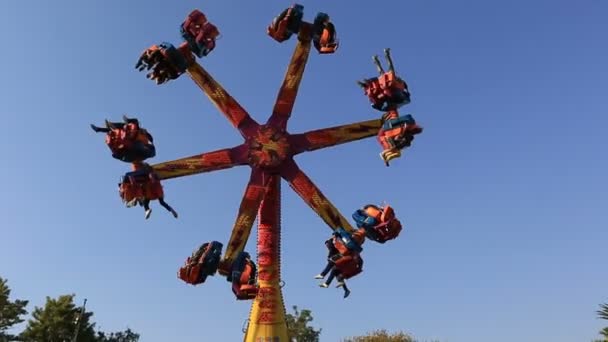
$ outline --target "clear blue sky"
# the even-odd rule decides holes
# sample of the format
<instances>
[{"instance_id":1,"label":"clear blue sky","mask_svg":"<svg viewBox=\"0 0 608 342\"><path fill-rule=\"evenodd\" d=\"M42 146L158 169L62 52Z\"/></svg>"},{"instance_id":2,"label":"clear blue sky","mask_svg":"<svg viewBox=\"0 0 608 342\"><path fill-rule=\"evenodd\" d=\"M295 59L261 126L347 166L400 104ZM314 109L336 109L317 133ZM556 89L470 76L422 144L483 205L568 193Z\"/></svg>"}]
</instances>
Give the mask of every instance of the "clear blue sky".
<instances>
[{"instance_id":1,"label":"clear blue sky","mask_svg":"<svg viewBox=\"0 0 608 342\"><path fill-rule=\"evenodd\" d=\"M589 341L603 324L594 316L598 303L608 301L608 275L605 258L608 238L608 163L606 158L608 27L606 1L414 1L410 0L335 2L305 0L306 19L311 20L318 10L331 13L343 45L333 57L312 54L290 125L292 133L377 117L354 81L375 73L369 56L391 46L398 71L408 80L414 101L406 108L426 129L405 156L386 169L378 156L379 148L373 139L297 157L301 166L346 216L365 203L389 201L407 226L399 239L383 245L366 245L364 274L350 282L354 294L344 301L339 290L319 288L313 277L324 265L324 240L331 231L284 183L283 277L286 303L314 310L315 325L323 328L323 342L377 328L404 329L421 338L448 341ZM137 115L156 137L158 162L238 144L241 138L187 77L158 88L132 68L143 48L161 41L179 42L178 26L191 9L200 7L224 34L215 51L201 63L259 120L267 119L295 43L278 44L265 35L265 27L290 1L38 1L14 0L0 3L0 30L3 44L0 149L2 160L0 276L8 278L16 296L31 299L32 306L44 303L44 297L76 292L78 302L87 297L96 322L103 330L135 329L145 342L238 340L251 303L236 302L226 280L218 277L199 287L190 287L175 278L177 269L196 246L207 240L227 241L249 171L248 167L165 182L166 199L181 213L177 221L155 204L152 218L145 222L141 208L125 209L115 187L128 166L112 159L101 135L95 135L87 125L126 114Z\"/></svg>"}]
</instances>

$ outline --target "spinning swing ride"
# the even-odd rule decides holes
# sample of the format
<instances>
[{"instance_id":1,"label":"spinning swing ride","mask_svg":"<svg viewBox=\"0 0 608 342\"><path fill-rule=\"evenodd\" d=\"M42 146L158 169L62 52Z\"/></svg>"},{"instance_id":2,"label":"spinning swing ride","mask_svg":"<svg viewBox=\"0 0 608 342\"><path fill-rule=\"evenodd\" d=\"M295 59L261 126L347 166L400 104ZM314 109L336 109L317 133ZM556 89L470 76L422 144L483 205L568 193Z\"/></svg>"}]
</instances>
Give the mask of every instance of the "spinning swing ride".
<instances>
[{"instance_id":1,"label":"spinning swing ride","mask_svg":"<svg viewBox=\"0 0 608 342\"><path fill-rule=\"evenodd\" d=\"M282 342L288 340L280 273L281 210L280 206L281 178L288 182L290 186L333 231L333 236L325 242L329 250L328 267L316 278L321 279L331 271L330 278L320 286L326 287L334 276L345 289L345 298L349 294L344 281L362 272L361 245L366 238L381 243L395 239L403 229L391 206L366 205L351 216L357 225L353 227L294 161L294 155L376 136L382 148L381 157L387 165L412 143L414 136L422 132L411 115L400 116L397 109L411 101L406 82L396 75L389 49L384 49L389 71L384 70L377 56L373 60L380 75L358 82L374 108L383 113L380 119L292 134L286 131L312 45L321 54L333 54L339 47L336 30L327 13L318 13L313 23L303 21L303 6L294 4L275 18L267 29L267 34L280 43L296 35L297 43L270 117L265 124L257 123L196 60L214 51L219 31L200 10L193 10L181 25L181 34L185 40L178 48L167 42L145 49L136 66L139 71L148 70L147 77L160 85L187 74L238 131L245 141L240 145L154 165L144 162L157 154L152 135L141 126L138 119L125 117L122 122L105 122L105 127L91 126L95 132L106 132L106 142L114 158L132 164L133 170L125 174L119 186L120 196L128 207L139 205L145 207L145 219L151 216L150 202L156 200L177 218L177 212L164 201L161 181L240 166L250 165L251 172L225 252L222 257L223 244L217 241L205 242L187 259L177 276L188 284L199 285L217 273L228 278L237 300L253 300L244 342L263 341ZM257 265L244 250L256 216L258 220Z\"/></svg>"}]
</instances>

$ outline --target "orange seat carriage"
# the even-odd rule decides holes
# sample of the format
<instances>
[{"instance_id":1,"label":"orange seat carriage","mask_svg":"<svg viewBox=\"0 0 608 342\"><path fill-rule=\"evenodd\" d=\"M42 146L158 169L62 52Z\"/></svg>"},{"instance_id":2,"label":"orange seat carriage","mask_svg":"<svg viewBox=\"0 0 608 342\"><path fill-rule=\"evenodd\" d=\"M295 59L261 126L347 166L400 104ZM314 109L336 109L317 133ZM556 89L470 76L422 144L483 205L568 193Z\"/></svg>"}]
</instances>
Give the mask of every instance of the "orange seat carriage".
<instances>
[{"instance_id":1,"label":"orange seat carriage","mask_svg":"<svg viewBox=\"0 0 608 342\"><path fill-rule=\"evenodd\" d=\"M267 27L267 33L274 39L279 42L287 41L293 34L297 34L300 28L303 16L303 6L298 4L293 4L292 6L284 10L283 12L273 19L272 23Z\"/></svg>"},{"instance_id":2,"label":"orange seat carriage","mask_svg":"<svg viewBox=\"0 0 608 342\"><path fill-rule=\"evenodd\" d=\"M178 278L189 284L196 285L202 283L199 281L201 274L201 269L197 262L192 260L189 256L186 261L186 265L180 268L178 272Z\"/></svg>"},{"instance_id":3,"label":"orange seat carriage","mask_svg":"<svg viewBox=\"0 0 608 342\"><path fill-rule=\"evenodd\" d=\"M393 208L389 206L380 207L375 205L370 204L354 212L353 217L358 227L364 229L368 238L380 243L384 243L389 240L395 239L400 233L402 229L401 222L396 217Z\"/></svg>"},{"instance_id":4,"label":"orange seat carriage","mask_svg":"<svg viewBox=\"0 0 608 342\"><path fill-rule=\"evenodd\" d=\"M162 185L160 180L149 165L145 163L133 163L132 166L133 171L125 174L119 186L119 193L124 202L129 203L133 202L135 200L157 200L164 197Z\"/></svg>"},{"instance_id":5,"label":"orange seat carriage","mask_svg":"<svg viewBox=\"0 0 608 342\"><path fill-rule=\"evenodd\" d=\"M406 82L402 79L396 76L394 72L386 72L378 77L369 79L359 83L364 90L365 95L367 96L373 108L382 111L393 110L410 103L410 94Z\"/></svg>"},{"instance_id":6,"label":"orange seat carriage","mask_svg":"<svg viewBox=\"0 0 608 342\"><path fill-rule=\"evenodd\" d=\"M192 52L199 57L207 56L212 51L213 51L216 45L216 39L219 37L220 33L217 27L208 21L205 15L200 10L193 10L188 16L181 26L181 34L190 50Z\"/></svg>"},{"instance_id":7,"label":"orange seat carriage","mask_svg":"<svg viewBox=\"0 0 608 342\"><path fill-rule=\"evenodd\" d=\"M178 278L189 284L196 285L204 283L207 277L214 274L217 270L221 255L221 251L223 246L220 242L212 241L213 242L203 244L189 257L187 259L184 266L179 269L178 274Z\"/></svg>"},{"instance_id":8,"label":"orange seat carriage","mask_svg":"<svg viewBox=\"0 0 608 342\"><path fill-rule=\"evenodd\" d=\"M422 132L423 128L419 126L411 115L406 115L400 118L397 112L393 110L388 112L383 115L383 125L378 133L377 138L383 150L381 154L382 158L388 166L390 160L401 156L401 150L410 146L414 139L414 136Z\"/></svg>"},{"instance_id":9,"label":"orange seat carriage","mask_svg":"<svg viewBox=\"0 0 608 342\"><path fill-rule=\"evenodd\" d=\"M417 124L414 118L410 114L400 117L396 111L388 111L383 117L383 124L377 135L377 139L384 149L402 149L411 145L415 135L422 133L423 128Z\"/></svg>"},{"instance_id":10,"label":"orange seat carriage","mask_svg":"<svg viewBox=\"0 0 608 342\"><path fill-rule=\"evenodd\" d=\"M350 278L362 272L362 260L360 254L362 251L361 245L364 243L366 234L365 229L358 229L351 234L342 228L338 228L334 234L332 241L332 245L327 247L329 248L333 247L336 253L329 258L333 263L336 269L344 279Z\"/></svg>"},{"instance_id":11,"label":"orange seat carriage","mask_svg":"<svg viewBox=\"0 0 608 342\"><path fill-rule=\"evenodd\" d=\"M267 33L274 39L279 42L283 42L287 40L294 34L298 34L302 26L303 14L303 6L298 4L294 4L286 9L274 19L267 29ZM329 16L325 13L319 12L312 25L312 41L314 46L320 54L330 54L335 52L339 46L335 25L329 20Z\"/></svg>"},{"instance_id":12,"label":"orange seat carriage","mask_svg":"<svg viewBox=\"0 0 608 342\"><path fill-rule=\"evenodd\" d=\"M238 282L233 282L232 287L233 292L238 300L247 300L255 298L258 292L258 286L255 284L256 272L255 264L252 262L248 262L245 266Z\"/></svg>"},{"instance_id":13,"label":"orange seat carriage","mask_svg":"<svg viewBox=\"0 0 608 342\"><path fill-rule=\"evenodd\" d=\"M249 253L245 252L241 252L234 261L232 267L232 272L227 278L228 281L232 282L232 290L238 300L249 300L255 298L258 292L258 287L256 283L257 277L257 267L250 257Z\"/></svg>"},{"instance_id":14,"label":"orange seat carriage","mask_svg":"<svg viewBox=\"0 0 608 342\"><path fill-rule=\"evenodd\" d=\"M321 35L318 40L314 40L314 45L318 52L322 54L327 54L334 53L339 48L339 43L337 39L337 35L334 24L330 22L323 30Z\"/></svg>"},{"instance_id":15,"label":"orange seat carriage","mask_svg":"<svg viewBox=\"0 0 608 342\"><path fill-rule=\"evenodd\" d=\"M339 42L337 38L337 33L334 24L330 20L329 16L325 13L320 12L317 15L313 24L313 43L315 47L320 54L328 54L333 53L337 50L339 46Z\"/></svg>"},{"instance_id":16,"label":"orange seat carriage","mask_svg":"<svg viewBox=\"0 0 608 342\"><path fill-rule=\"evenodd\" d=\"M112 128L106 135L105 142L112 152L112 156L117 159L127 162L131 162L142 161L146 159L154 157L156 153L155 148L152 142L151 137L147 130L140 128L136 123L129 123L119 128Z\"/></svg>"},{"instance_id":17,"label":"orange seat carriage","mask_svg":"<svg viewBox=\"0 0 608 342\"><path fill-rule=\"evenodd\" d=\"M382 207L371 204L367 204L361 209L355 211L352 216L356 223L359 228L371 228L395 218L394 210L389 206Z\"/></svg>"},{"instance_id":18,"label":"orange seat carriage","mask_svg":"<svg viewBox=\"0 0 608 342\"><path fill-rule=\"evenodd\" d=\"M365 94L371 102L373 108L382 111L394 110L404 105L409 104L411 100L409 90L406 82L401 78L397 76L394 67L390 53L390 49L384 49L386 59L388 63L388 71L385 71L380 62L378 56L373 56L373 60L378 72L379 76L357 82L364 90Z\"/></svg>"},{"instance_id":19,"label":"orange seat carriage","mask_svg":"<svg viewBox=\"0 0 608 342\"><path fill-rule=\"evenodd\" d=\"M397 76L394 71L386 72L377 78L380 88L384 90L385 94L388 96L392 96L394 92L401 91L409 91L408 87L405 81Z\"/></svg>"}]
</instances>

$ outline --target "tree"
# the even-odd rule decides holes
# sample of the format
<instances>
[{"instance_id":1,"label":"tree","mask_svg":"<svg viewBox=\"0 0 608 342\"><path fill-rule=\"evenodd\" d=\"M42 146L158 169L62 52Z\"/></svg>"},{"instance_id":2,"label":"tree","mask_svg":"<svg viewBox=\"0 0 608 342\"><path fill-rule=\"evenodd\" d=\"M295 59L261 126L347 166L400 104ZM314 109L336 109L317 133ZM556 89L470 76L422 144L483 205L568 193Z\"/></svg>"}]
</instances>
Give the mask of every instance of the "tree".
<instances>
[{"instance_id":1,"label":"tree","mask_svg":"<svg viewBox=\"0 0 608 342\"><path fill-rule=\"evenodd\" d=\"M308 324L313 321L313 317L311 311L306 309L299 311L297 306L293 306L294 314L287 313L286 318L290 340L294 342L319 342L320 338L321 329L316 330Z\"/></svg>"},{"instance_id":2,"label":"tree","mask_svg":"<svg viewBox=\"0 0 608 342\"><path fill-rule=\"evenodd\" d=\"M129 328L123 332L119 332L107 334L103 332L97 332L97 342L139 342L140 335L134 332Z\"/></svg>"},{"instance_id":3,"label":"tree","mask_svg":"<svg viewBox=\"0 0 608 342\"><path fill-rule=\"evenodd\" d=\"M363 336L359 336L347 338L341 342L417 342L414 338L407 334L403 332L393 333L395 334L390 334L385 330L377 330Z\"/></svg>"},{"instance_id":4,"label":"tree","mask_svg":"<svg viewBox=\"0 0 608 342\"><path fill-rule=\"evenodd\" d=\"M603 337L604 340L601 342L608 342L608 327L604 328L604 329L600 331L600 333Z\"/></svg>"},{"instance_id":5,"label":"tree","mask_svg":"<svg viewBox=\"0 0 608 342\"><path fill-rule=\"evenodd\" d=\"M77 322L80 315L81 308L76 306L73 301L75 295L64 295L54 299L47 297L44 308L36 307L32 314L32 318L29 320L25 330L21 335L22 340L28 342L36 342L40 341L57 342L72 341L75 331ZM89 321L93 313L85 311L80 319L80 327L77 342L97 342L94 328L95 324Z\"/></svg>"},{"instance_id":6,"label":"tree","mask_svg":"<svg viewBox=\"0 0 608 342\"><path fill-rule=\"evenodd\" d=\"M27 314L26 307L28 304L28 300L21 300L17 299L13 301L9 299L11 291L7 283L7 280L0 277L0 341L8 341L16 338L7 332L10 328L17 324L21 323L25 320L21 317Z\"/></svg>"},{"instance_id":7,"label":"tree","mask_svg":"<svg viewBox=\"0 0 608 342\"><path fill-rule=\"evenodd\" d=\"M605 320L608 320L608 304L601 304L600 306L600 310L597 311L598 317Z\"/></svg>"},{"instance_id":8,"label":"tree","mask_svg":"<svg viewBox=\"0 0 608 342\"><path fill-rule=\"evenodd\" d=\"M608 320L608 304L605 303L600 305L600 310L597 311L598 317L601 319ZM603 337L603 340L598 342L608 342L608 327L607 327L600 331L600 333Z\"/></svg>"}]
</instances>

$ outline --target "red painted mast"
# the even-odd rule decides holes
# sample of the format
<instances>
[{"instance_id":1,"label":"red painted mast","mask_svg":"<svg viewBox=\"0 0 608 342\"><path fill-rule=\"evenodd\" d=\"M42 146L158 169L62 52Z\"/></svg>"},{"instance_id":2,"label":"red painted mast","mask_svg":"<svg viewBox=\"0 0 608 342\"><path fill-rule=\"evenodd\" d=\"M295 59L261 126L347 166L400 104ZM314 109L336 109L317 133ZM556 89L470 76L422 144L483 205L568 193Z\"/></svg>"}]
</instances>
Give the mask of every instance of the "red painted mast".
<instances>
[{"instance_id":1,"label":"red painted mast","mask_svg":"<svg viewBox=\"0 0 608 342\"><path fill-rule=\"evenodd\" d=\"M281 288L280 265L281 213L280 199L281 189L281 180L279 175L265 175L272 178L269 184L269 189L264 198L258 213L258 233L257 240L259 292L252 304L247 331L244 340L246 342L271 341L273 342L288 341L287 328L285 318L285 310Z\"/></svg>"}]
</instances>

